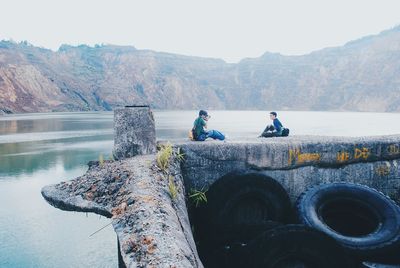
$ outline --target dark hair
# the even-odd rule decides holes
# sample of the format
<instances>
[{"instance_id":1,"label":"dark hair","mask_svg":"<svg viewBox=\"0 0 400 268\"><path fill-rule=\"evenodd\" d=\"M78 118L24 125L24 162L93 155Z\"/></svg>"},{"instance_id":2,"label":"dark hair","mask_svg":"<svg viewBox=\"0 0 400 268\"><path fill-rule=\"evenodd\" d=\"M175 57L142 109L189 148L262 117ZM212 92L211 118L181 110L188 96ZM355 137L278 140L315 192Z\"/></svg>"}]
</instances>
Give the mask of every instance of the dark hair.
<instances>
[{"instance_id":1,"label":"dark hair","mask_svg":"<svg viewBox=\"0 0 400 268\"><path fill-rule=\"evenodd\" d=\"M207 111L203 110L200 110L199 112L199 116L204 116L202 115L207 116L208 115Z\"/></svg>"},{"instance_id":2,"label":"dark hair","mask_svg":"<svg viewBox=\"0 0 400 268\"><path fill-rule=\"evenodd\" d=\"M275 116L276 117L277 117L277 113L275 112L270 112L270 114Z\"/></svg>"}]
</instances>

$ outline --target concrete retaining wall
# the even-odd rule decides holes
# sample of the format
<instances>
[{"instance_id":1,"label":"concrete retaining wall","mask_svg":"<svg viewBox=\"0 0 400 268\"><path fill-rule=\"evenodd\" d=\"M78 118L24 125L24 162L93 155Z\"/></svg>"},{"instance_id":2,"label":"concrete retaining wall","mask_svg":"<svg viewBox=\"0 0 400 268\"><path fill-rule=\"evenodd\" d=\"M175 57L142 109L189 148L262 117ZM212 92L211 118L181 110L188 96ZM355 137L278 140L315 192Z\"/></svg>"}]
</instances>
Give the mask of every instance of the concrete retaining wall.
<instances>
[{"instance_id":1,"label":"concrete retaining wall","mask_svg":"<svg viewBox=\"0 0 400 268\"><path fill-rule=\"evenodd\" d=\"M346 181L364 184L375 188L383 192L399 202L400 198L400 136L365 137L356 138L336 137L299 136L280 138L256 138L243 141L215 142L211 141L203 142L195 142L187 141L174 143L176 147L180 147L185 155L185 161L182 165L182 171L187 189L206 189L214 182L224 175L235 170L246 171L258 171L277 179L287 190L293 201L302 192L310 186L321 183L337 181Z\"/></svg>"}]
</instances>

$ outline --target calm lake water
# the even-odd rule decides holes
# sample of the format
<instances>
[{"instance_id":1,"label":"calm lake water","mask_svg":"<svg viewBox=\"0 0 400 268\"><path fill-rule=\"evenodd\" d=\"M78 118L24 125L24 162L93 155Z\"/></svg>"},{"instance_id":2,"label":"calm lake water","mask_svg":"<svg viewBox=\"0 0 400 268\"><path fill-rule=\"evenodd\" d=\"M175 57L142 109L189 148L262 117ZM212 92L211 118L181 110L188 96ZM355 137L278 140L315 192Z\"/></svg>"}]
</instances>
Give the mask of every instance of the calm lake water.
<instances>
[{"instance_id":1,"label":"calm lake water","mask_svg":"<svg viewBox=\"0 0 400 268\"><path fill-rule=\"evenodd\" d=\"M109 223L110 219L91 214L61 211L47 204L39 192L43 186L74 178L84 173L87 169L86 162L97 159L101 153L106 159L110 156L113 144L113 112L91 112L89 113L58 113L13 115L0 117L0 267L117 267L116 237L111 226L90 237L92 233ZM305 135L361 136L370 135L400 134L400 113L350 113L328 112L280 112L278 116L284 125L290 128L291 135ZM221 130L231 138L257 136L270 121L267 112L257 111L210 111L211 117L208 128ZM170 140L186 137L194 119L197 115L197 111L155 111L157 138Z\"/></svg>"}]
</instances>

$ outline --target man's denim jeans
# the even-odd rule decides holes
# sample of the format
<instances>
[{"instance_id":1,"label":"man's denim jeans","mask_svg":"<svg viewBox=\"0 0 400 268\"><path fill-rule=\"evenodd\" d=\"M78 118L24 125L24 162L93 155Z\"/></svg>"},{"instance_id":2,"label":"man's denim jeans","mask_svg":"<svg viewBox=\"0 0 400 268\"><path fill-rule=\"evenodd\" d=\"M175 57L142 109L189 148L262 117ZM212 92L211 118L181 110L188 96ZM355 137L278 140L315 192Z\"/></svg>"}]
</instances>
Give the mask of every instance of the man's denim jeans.
<instances>
[{"instance_id":1,"label":"man's denim jeans","mask_svg":"<svg viewBox=\"0 0 400 268\"><path fill-rule=\"evenodd\" d=\"M207 137L207 138L211 138L220 140L224 140L225 138L225 136L220 132L216 130L210 130L209 132L208 130Z\"/></svg>"},{"instance_id":2,"label":"man's denim jeans","mask_svg":"<svg viewBox=\"0 0 400 268\"><path fill-rule=\"evenodd\" d=\"M211 138L220 140L224 140L225 138L225 136L220 132L216 130L211 130L206 133L204 133L200 134L197 138L197 141L203 141L207 139L207 138Z\"/></svg>"}]
</instances>

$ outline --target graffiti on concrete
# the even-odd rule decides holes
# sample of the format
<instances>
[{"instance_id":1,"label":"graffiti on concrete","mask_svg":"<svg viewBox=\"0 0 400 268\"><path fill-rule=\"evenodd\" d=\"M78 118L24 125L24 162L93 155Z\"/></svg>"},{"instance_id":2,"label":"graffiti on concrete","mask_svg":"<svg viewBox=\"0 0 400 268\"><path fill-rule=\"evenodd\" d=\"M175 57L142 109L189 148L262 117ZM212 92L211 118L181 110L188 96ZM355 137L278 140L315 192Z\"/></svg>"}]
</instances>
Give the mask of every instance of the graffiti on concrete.
<instances>
[{"instance_id":1,"label":"graffiti on concrete","mask_svg":"<svg viewBox=\"0 0 400 268\"><path fill-rule=\"evenodd\" d=\"M375 173L379 176L388 176L390 173L390 166L386 165L380 165L375 168Z\"/></svg>"},{"instance_id":2,"label":"graffiti on concrete","mask_svg":"<svg viewBox=\"0 0 400 268\"><path fill-rule=\"evenodd\" d=\"M361 148L355 148L354 153L354 158L356 159L358 159L363 158L361 159L367 160L370 155L370 152L368 148L366 148L362 147L364 148L359 149Z\"/></svg>"},{"instance_id":3,"label":"graffiti on concrete","mask_svg":"<svg viewBox=\"0 0 400 268\"><path fill-rule=\"evenodd\" d=\"M391 144L388 148L389 154L392 155L396 154L400 154L400 145L396 144Z\"/></svg>"},{"instance_id":4,"label":"graffiti on concrete","mask_svg":"<svg viewBox=\"0 0 400 268\"><path fill-rule=\"evenodd\" d=\"M349 152L343 151L339 152L337 154L337 161L340 162L344 162L348 161L350 156Z\"/></svg>"},{"instance_id":5,"label":"graffiti on concrete","mask_svg":"<svg viewBox=\"0 0 400 268\"><path fill-rule=\"evenodd\" d=\"M293 149L295 150L290 149L289 151L289 155L288 164L290 165L293 163L301 164L307 162L318 162L321 158L321 154L319 153L301 153L300 149Z\"/></svg>"},{"instance_id":6,"label":"graffiti on concrete","mask_svg":"<svg viewBox=\"0 0 400 268\"><path fill-rule=\"evenodd\" d=\"M367 160L370 156L371 154L369 149L364 147L360 148L355 147L354 149L354 153L352 154L350 152L346 151L341 151L337 152L336 157L336 161L340 163L343 163L348 161L352 155L353 158L354 159L362 159Z\"/></svg>"}]
</instances>

